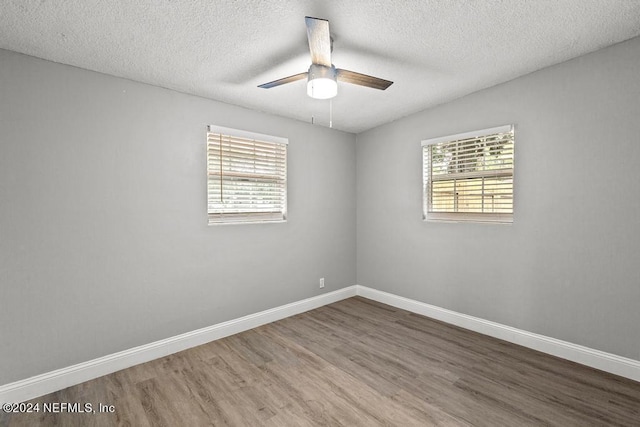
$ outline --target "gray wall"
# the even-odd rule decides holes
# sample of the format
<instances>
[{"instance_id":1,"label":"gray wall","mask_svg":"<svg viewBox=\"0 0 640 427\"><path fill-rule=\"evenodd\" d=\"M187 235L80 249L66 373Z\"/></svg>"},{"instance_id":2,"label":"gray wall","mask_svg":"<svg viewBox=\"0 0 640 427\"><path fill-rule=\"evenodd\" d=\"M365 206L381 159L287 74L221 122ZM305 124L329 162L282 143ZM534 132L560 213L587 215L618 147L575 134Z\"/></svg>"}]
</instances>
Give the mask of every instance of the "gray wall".
<instances>
[{"instance_id":1,"label":"gray wall","mask_svg":"<svg viewBox=\"0 0 640 427\"><path fill-rule=\"evenodd\" d=\"M640 360L640 65L640 37L404 118L357 135L357 274L359 284L514 327ZM515 214L512 226L426 222L421 221L421 139L514 123L516 127Z\"/></svg>"},{"instance_id":2,"label":"gray wall","mask_svg":"<svg viewBox=\"0 0 640 427\"><path fill-rule=\"evenodd\" d=\"M319 294L318 279L325 276L327 292L355 284L355 135L320 127L0 50L0 385ZM209 123L289 138L289 219L286 224L207 226L206 208L205 127Z\"/></svg>"}]
</instances>

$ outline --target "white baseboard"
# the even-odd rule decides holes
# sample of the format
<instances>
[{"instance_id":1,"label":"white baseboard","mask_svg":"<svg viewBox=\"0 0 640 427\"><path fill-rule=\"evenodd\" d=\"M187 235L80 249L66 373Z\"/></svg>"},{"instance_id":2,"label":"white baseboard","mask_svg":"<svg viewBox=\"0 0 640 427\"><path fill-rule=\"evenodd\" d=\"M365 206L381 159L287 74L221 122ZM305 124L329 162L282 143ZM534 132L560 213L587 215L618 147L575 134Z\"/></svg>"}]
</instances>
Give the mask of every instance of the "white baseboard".
<instances>
[{"instance_id":1,"label":"white baseboard","mask_svg":"<svg viewBox=\"0 0 640 427\"><path fill-rule=\"evenodd\" d=\"M357 285L356 290L357 295L389 305L487 335L575 362L637 381L640 381L640 361L623 357L556 339L522 330L442 308L421 302L363 286Z\"/></svg>"},{"instance_id":2,"label":"white baseboard","mask_svg":"<svg viewBox=\"0 0 640 427\"><path fill-rule=\"evenodd\" d=\"M260 312L151 343L43 374L26 379L0 386L0 404L20 402L38 397L50 393L136 365L143 363L200 345L282 319L351 297L356 296L356 285Z\"/></svg>"},{"instance_id":3,"label":"white baseboard","mask_svg":"<svg viewBox=\"0 0 640 427\"><path fill-rule=\"evenodd\" d=\"M254 328L269 323L345 299L357 295L395 307L426 316L445 322L572 361L634 380L640 382L640 361L623 357L522 330L442 308L363 286L355 285L335 291L253 314L134 348L26 379L0 386L0 404L10 402L22 402L127 368Z\"/></svg>"}]
</instances>

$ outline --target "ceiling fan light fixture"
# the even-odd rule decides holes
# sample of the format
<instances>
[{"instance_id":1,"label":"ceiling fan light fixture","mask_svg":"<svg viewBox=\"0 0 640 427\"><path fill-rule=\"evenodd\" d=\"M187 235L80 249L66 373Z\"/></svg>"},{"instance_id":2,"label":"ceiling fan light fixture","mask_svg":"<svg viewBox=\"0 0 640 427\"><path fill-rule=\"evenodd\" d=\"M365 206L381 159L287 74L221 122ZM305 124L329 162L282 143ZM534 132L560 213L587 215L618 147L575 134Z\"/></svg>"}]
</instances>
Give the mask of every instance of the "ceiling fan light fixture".
<instances>
[{"instance_id":1,"label":"ceiling fan light fixture","mask_svg":"<svg viewBox=\"0 0 640 427\"><path fill-rule=\"evenodd\" d=\"M333 66L329 67L316 64L312 64L309 69L308 74L307 95L315 99L329 99L335 97L337 94L337 75L336 68Z\"/></svg>"}]
</instances>

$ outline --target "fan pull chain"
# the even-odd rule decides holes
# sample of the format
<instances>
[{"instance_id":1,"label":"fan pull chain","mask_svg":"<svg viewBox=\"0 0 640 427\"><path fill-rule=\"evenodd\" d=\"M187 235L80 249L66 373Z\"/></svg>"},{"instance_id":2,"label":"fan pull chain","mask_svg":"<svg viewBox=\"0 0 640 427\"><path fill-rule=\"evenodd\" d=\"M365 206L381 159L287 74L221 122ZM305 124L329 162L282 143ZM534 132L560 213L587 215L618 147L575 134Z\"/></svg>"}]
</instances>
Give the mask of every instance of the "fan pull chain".
<instances>
[{"instance_id":1,"label":"fan pull chain","mask_svg":"<svg viewBox=\"0 0 640 427\"><path fill-rule=\"evenodd\" d=\"M223 161L222 154L223 156L222 145L222 134L220 134L219 137L219 156L220 162L219 160L220 172L220 202L224 204L223 195Z\"/></svg>"},{"instance_id":2,"label":"fan pull chain","mask_svg":"<svg viewBox=\"0 0 640 427\"><path fill-rule=\"evenodd\" d=\"M329 127L332 128L332 99L330 99L329 102Z\"/></svg>"}]
</instances>

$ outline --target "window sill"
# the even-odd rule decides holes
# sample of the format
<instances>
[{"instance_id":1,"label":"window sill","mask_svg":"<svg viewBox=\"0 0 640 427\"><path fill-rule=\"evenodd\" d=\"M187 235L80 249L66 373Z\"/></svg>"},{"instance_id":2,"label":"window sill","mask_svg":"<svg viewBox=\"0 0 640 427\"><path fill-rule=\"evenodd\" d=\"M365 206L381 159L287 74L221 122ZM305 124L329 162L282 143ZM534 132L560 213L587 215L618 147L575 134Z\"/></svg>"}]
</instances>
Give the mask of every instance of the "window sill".
<instances>
[{"instance_id":1,"label":"window sill","mask_svg":"<svg viewBox=\"0 0 640 427\"><path fill-rule=\"evenodd\" d=\"M240 221L218 222L210 222L206 225L211 226L215 226L236 225L243 225L266 224L276 224L285 223L288 221L285 219L281 220L261 221Z\"/></svg>"}]
</instances>

